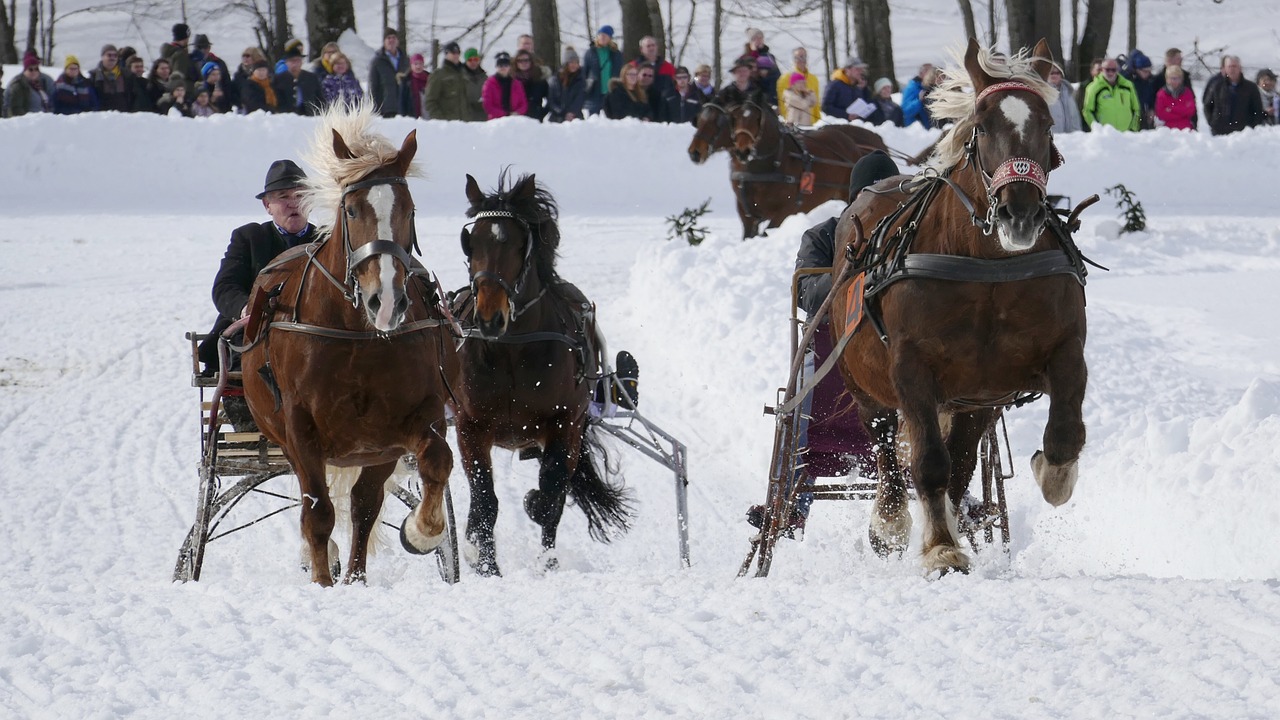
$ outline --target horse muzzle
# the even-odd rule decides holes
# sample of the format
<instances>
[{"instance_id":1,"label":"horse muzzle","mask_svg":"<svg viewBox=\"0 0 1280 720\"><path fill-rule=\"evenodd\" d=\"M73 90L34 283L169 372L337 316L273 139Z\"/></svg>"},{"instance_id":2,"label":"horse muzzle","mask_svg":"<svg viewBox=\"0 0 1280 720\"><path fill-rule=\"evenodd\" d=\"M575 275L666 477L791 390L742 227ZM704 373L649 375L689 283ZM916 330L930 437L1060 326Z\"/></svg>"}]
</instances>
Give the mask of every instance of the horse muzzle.
<instances>
[{"instance_id":1,"label":"horse muzzle","mask_svg":"<svg viewBox=\"0 0 1280 720\"><path fill-rule=\"evenodd\" d=\"M379 332L386 333L394 331L401 325L407 312L409 302L407 294L399 287L387 288L383 286L376 291L365 296L364 304L367 321Z\"/></svg>"}]
</instances>

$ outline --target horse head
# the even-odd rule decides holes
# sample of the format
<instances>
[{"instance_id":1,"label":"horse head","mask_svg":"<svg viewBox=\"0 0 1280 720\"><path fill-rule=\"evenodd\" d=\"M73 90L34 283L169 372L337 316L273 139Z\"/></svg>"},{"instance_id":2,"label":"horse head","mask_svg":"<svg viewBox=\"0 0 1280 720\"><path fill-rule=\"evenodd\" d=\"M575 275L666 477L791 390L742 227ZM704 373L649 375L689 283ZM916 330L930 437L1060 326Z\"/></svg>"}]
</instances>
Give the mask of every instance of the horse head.
<instances>
[{"instance_id":1,"label":"horse head","mask_svg":"<svg viewBox=\"0 0 1280 720\"><path fill-rule=\"evenodd\" d=\"M409 254L416 244L414 224L414 204L405 179L417 149L416 131L411 131L392 160L375 169L360 180L342 186L338 218L346 252L347 282L355 306L363 305L366 319L379 332L392 332L403 322L409 303L406 288L412 262ZM333 132L333 153L339 161L358 159L336 128Z\"/></svg>"},{"instance_id":2,"label":"horse head","mask_svg":"<svg viewBox=\"0 0 1280 720\"><path fill-rule=\"evenodd\" d=\"M975 100L971 126L965 129L969 134L965 150L986 192L988 204L986 231L995 230L1002 248L1009 253L1029 250L1037 241L1047 216L1045 202L1048 171L1060 164L1051 129L1053 122L1043 88L1033 83L1031 76L993 74L995 60L980 61L977 41L970 39L964 60L972 83ZM1046 80L1054 61L1043 38L1032 51L1030 66L1040 80Z\"/></svg>"},{"instance_id":3,"label":"horse head","mask_svg":"<svg viewBox=\"0 0 1280 720\"><path fill-rule=\"evenodd\" d=\"M746 162L757 149L767 129L767 116L773 111L764 100L761 92L757 91L748 96L733 112L732 135L732 152L739 161Z\"/></svg>"},{"instance_id":4,"label":"horse head","mask_svg":"<svg viewBox=\"0 0 1280 720\"><path fill-rule=\"evenodd\" d=\"M544 188L539 187L533 174L523 175L507 188L507 174L503 172L496 192L486 196L472 176L467 175L466 194L471 206L467 214L473 221L461 231L461 245L468 262L477 328L485 338L497 338L509 331L512 323L541 297L540 287L554 278L554 262L559 240L556 219L558 212L555 202ZM521 304L520 298L527 293L534 296Z\"/></svg>"},{"instance_id":5,"label":"horse head","mask_svg":"<svg viewBox=\"0 0 1280 720\"><path fill-rule=\"evenodd\" d=\"M718 150L731 148L732 144L730 136L731 109L716 102L706 102L698 116L695 134L688 148L689 157L696 164L704 164L712 154Z\"/></svg>"}]
</instances>

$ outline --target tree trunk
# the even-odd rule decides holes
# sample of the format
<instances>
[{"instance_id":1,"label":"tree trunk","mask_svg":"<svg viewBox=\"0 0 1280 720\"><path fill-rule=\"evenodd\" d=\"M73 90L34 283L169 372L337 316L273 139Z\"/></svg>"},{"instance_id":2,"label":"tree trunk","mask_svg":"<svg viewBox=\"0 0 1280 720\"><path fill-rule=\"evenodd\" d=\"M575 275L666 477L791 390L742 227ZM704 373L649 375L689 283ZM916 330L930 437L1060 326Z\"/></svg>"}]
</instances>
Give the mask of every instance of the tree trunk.
<instances>
[{"instance_id":1,"label":"tree trunk","mask_svg":"<svg viewBox=\"0 0 1280 720\"><path fill-rule=\"evenodd\" d=\"M284 53L284 47L292 34L288 19L288 12L286 0L272 0L272 23L274 34L274 40L272 49L274 53L273 57L282 57Z\"/></svg>"},{"instance_id":2,"label":"tree trunk","mask_svg":"<svg viewBox=\"0 0 1280 720\"><path fill-rule=\"evenodd\" d=\"M967 38L977 38L976 21L971 2L971 0L957 0L962 13Z\"/></svg>"},{"instance_id":3,"label":"tree trunk","mask_svg":"<svg viewBox=\"0 0 1280 720\"><path fill-rule=\"evenodd\" d=\"M890 22L890 12L888 0L852 0L857 48L860 59L868 64L867 81L869 85L874 83L876 79L883 77L889 78L897 86L894 68Z\"/></svg>"},{"instance_id":4,"label":"tree trunk","mask_svg":"<svg viewBox=\"0 0 1280 720\"><path fill-rule=\"evenodd\" d=\"M1071 0L1071 13L1072 33L1069 47L1067 48L1073 57L1076 54L1079 42L1079 4L1080 0ZM1073 82L1080 80L1075 75L1074 70L1065 59L1065 51L1062 63L1067 74L1067 79Z\"/></svg>"},{"instance_id":5,"label":"tree trunk","mask_svg":"<svg viewBox=\"0 0 1280 720\"><path fill-rule=\"evenodd\" d=\"M406 51L408 49L407 20L407 0L397 0L397 22L396 27L399 37L403 38Z\"/></svg>"},{"instance_id":6,"label":"tree trunk","mask_svg":"<svg viewBox=\"0 0 1280 720\"><path fill-rule=\"evenodd\" d=\"M1137 35L1137 0L1128 0L1128 44L1125 52L1131 53L1134 49L1138 48Z\"/></svg>"},{"instance_id":7,"label":"tree trunk","mask_svg":"<svg viewBox=\"0 0 1280 720\"><path fill-rule=\"evenodd\" d=\"M543 60L554 70L558 69L560 56L558 13L556 0L529 0L531 31L534 42L534 46ZM581 51L586 52L584 47Z\"/></svg>"},{"instance_id":8,"label":"tree trunk","mask_svg":"<svg viewBox=\"0 0 1280 720\"><path fill-rule=\"evenodd\" d=\"M19 60L15 42L15 24L13 16L6 8L3 2L0 2L0 64L16 64Z\"/></svg>"},{"instance_id":9,"label":"tree trunk","mask_svg":"<svg viewBox=\"0 0 1280 720\"><path fill-rule=\"evenodd\" d=\"M826 68L826 77L830 77L841 61L837 57L838 48L834 17L834 0L823 0L822 11L823 57Z\"/></svg>"},{"instance_id":10,"label":"tree trunk","mask_svg":"<svg viewBox=\"0 0 1280 720\"><path fill-rule=\"evenodd\" d=\"M1061 40L1061 7L1059 2L1044 2L1037 0L1007 0L1007 18L1009 29L1009 43L1011 50L1015 52L1023 48L1032 49L1041 38L1046 40L1055 60L1059 60L1063 57Z\"/></svg>"},{"instance_id":11,"label":"tree trunk","mask_svg":"<svg viewBox=\"0 0 1280 720\"><path fill-rule=\"evenodd\" d=\"M622 18L623 36L623 44L621 48L625 60L630 60L639 56L639 42L642 37L652 35L657 40L659 56L666 56L666 45L659 0L619 0Z\"/></svg>"},{"instance_id":12,"label":"tree trunk","mask_svg":"<svg viewBox=\"0 0 1280 720\"><path fill-rule=\"evenodd\" d=\"M308 36L308 45L313 56L317 56L320 48L328 42L336 42L344 30L355 30L355 20L353 0L306 0L305 16Z\"/></svg>"},{"instance_id":13,"label":"tree trunk","mask_svg":"<svg viewBox=\"0 0 1280 720\"><path fill-rule=\"evenodd\" d=\"M39 22L39 13L40 5L39 0L31 0L29 7L29 15L28 28L25 51L37 49L37 37Z\"/></svg>"},{"instance_id":14,"label":"tree trunk","mask_svg":"<svg viewBox=\"0 0 1280 720\"><path fill-rule=\"evenodd\" d=\"M713 72L712 83L715 88L720 86L722 76L722 57L721 38L723 30L723 9L722 0L714 0L713 13Z\"/></svg>"},{"instance_id":15,"label":"tree trunk","mask_svg":"<svg viewBox=\"0 0 1280 720\"><path fill-rule=\"evenodd\" d=\"M646 4L649 17L649 22L652 29L650 33L655 37L658 47L658 56L669 60L670 50L668 43L668 39L664 27L660 0L646 0Z\"/></svg>"},{"instance_id":16,"label":"tree trunk","mask_svg":"<svg viewBox=\"0 0 1280 720\"><path fill-rule=\"evenodd\" d=\"M1112 26L1114 9L1114 0L1088 0L1086 19L1079 43L1071 58L1071 71L1082 83L1089 80L1089 66L1092 59L1106 56Z\"/></svg>"}]
</instances>

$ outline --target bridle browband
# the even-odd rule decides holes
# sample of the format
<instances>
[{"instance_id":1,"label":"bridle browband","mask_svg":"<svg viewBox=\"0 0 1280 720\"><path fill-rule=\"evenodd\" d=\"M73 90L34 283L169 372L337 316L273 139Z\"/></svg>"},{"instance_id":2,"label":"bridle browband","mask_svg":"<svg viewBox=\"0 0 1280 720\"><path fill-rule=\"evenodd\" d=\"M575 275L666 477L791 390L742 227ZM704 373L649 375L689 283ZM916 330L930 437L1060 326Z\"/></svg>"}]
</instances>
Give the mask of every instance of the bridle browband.
<instances>
[{"instance_id":1,"label":"bridle browband","mask_svg":"<svg viewBox=\"0 0 1280 720\"><path fill-rule=\"evenodd\" d=\"M506 292L510 321L513 322L543 297L546 292L545 286L535 297L518 306L516 300L525 287L532 264L531 260L536 230L526 219L513 212L506 210L478 211L464 227L474 226L479 220L493 220L508 219L517 222L523 229L526 237L525 248L520 271L514 284L509 284L495 272L487 270L471 273L469 268L469 286L473 296L477 296L477 283L482 280L492 280Z\"/></svg>"}]
</instances>

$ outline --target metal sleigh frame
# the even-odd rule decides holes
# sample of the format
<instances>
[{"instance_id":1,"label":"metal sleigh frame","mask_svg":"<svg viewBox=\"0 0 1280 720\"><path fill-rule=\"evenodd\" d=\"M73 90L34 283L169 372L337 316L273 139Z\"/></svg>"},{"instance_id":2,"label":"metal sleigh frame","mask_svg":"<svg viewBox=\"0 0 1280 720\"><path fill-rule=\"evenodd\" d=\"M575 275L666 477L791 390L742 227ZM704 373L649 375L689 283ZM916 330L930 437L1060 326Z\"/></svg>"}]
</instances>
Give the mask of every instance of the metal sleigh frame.
<instances>
[{"instance_id":1,"label":"metal sleigh frame","mask_svg":"<svg viewBox=\"0 0 1280 720\"><path fill-rule=\"evenodd\" d=\"M798 402L790 412L780 414L776 410L794 399L804 385L804 356L809 347L800 343L811 321L799 317L799 280L805 276L832 273L832 268L798 268L792 278L790 321L790 346L791 370L786 388L778 388L776 405L764 407L764 413L775 417L774 443L769 472L766 498L760 532L752 538L749 551L738 571L739 578L747 575L755 563L755 577L766 577L770 572L777 540L786 531L787 523L801 492L812 492L814 500L874 500L878 485L877 481L839 482L806 486L796 473L805 467L804 456L808 449L799 445L801 422L813 419L803 416L803 404ZM1007 550L1010 538L1004 482L1013 477L1012 460L1008 453L1007 433L1001 411L984 434L979 448L982 500L975 513L976 520L962 528L972 546L977 547L979 530L985 544L993 544L998 529L1002 548ZM1000 439L1004 441L1005 453L1001 452Z\"/></svg>"}]
</instances>

